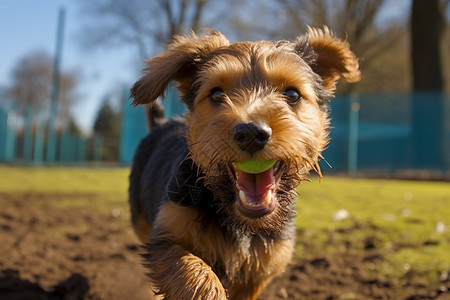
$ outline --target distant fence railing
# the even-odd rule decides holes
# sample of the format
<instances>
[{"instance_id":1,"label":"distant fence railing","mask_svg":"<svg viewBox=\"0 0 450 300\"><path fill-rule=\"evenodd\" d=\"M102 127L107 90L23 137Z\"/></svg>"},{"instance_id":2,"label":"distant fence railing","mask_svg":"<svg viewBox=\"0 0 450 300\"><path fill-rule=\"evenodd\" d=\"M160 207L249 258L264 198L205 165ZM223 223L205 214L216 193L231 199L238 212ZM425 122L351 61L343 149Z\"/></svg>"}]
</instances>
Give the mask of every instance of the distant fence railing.
<instances>
[{"instance_id":1,"label":"distant fence railing","mask_svg":"<svg viewBox=\"0 0 450 300\"><path fill-rule=\"evenodd\" d=\"M332 170L354 172L358 171L391 173L400 171L417 170L437 171L449 175L450 171L450 97L441 93L416 93L414 94L367 94L347 96L340 96L331 101L331 115L332 119L331 140L329 147L324 153L324 157L333 166ZM324 162L324 168L328 168Z\"/></svg>"},{"instance_id":2,"label":"distant fence railing","mask_svg":"<svg viewBox=\"0 0 450 300\"><path fill-rule=\"evenodd\" d=\"M340 96L331 100L331 141L329 147L322 153L326 161L319 162L325 172L373 172L392 173L400 171L423 170L443 173L450 177L450 96L438 93L418 93L414 94L367 94ZM46 124L38 118L24 118L21 125L15 111L0 109L0 161L33 163L37 164L45 163L46 141ZM130 164L139 141L148 133L144 106L132 107L128 91L124 91L123 99L121 132L119 152L119 163ZM58 131L56 163L79 163L87 160L101 161L103 142L102 137L86 138L78 136L67 130ZM166 118L170 118L186 110L179 101L176 93L172 88L164 102Z\"/></svg>"},{"instance_id":3,"label":"distant fence railing","mask_svg":"<svg viewBox=\"0 0 450 300\"><path fill-rule=\"evenodd\" d=\"M89 160L96 161L101 161L102 157L102 137L98 136L90 139L73 133L69 128L57 130L55 155L51 160L47 157L48 125L46 120L31 106L27 106L24 115L20 116L14 109L9 108L0 108L0 162L34 164L75 164L85 162Z\"/></svg>"},{"instance_id":4,"label":"distant fence railing","mask_svg":"<svg viewBox=\"0 0 450 300\"><path fill-rule=\"evenodd\" d=\"M135 107L131 105L132 101L130 97L128 89L123 91L122 112L122 118L119 157L119 161L124 164L129 164L131 163L137 146L142 138L148 134L148 130L146 110L144 105L137 106ZM165 94L165 99L163 100L164 112L166 118L171 118L186 111L186 106L179 101L178 94L173 84L170 84L168 89Z\"/></svg>"},{"instance_id":5,"label":"distant fence railing","mask_svg":"<svg viewBox=\"0 0 450 300\"><path fill-rule=\"evenodd\" d=\"M323 170L327 172L375 172L388 174L398 172L423 170L443 173L450 177L450 97L441 93L416 93L414 94L371 94L341 95L331 101L330 109L331 113L331 140L328 148L323 153L325 160L320 162ZM147 133L141 129L146 127L144 114L142 108L133 108L128 105L123 111L140 109L140 119L135 116L129 117L125 123L133 122L133 128L140 128L141 130L123 131L122 136L127 136L135 140L128 152L128 162L131 160L135 147L142 136ZM165 108L165 117L170 118L185 110L179 102L176 94L172 89L163 103Z\"/></svg>"}]
</instances>

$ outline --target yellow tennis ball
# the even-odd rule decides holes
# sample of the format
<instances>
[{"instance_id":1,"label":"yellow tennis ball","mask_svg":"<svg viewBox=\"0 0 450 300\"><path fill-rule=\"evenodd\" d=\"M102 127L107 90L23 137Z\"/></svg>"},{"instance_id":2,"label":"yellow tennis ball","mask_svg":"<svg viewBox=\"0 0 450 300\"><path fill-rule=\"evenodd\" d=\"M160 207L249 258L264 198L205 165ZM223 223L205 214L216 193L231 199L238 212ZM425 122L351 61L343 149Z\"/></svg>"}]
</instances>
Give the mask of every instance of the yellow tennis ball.
<instances>
[{"instance_id":1,"label":"yellow tennis ball","mask_svg":"<svg viewBox=\"0 0 450 300\"><path fill-rule=\"evenodd\" d=\"M237 162L235 163L238 168L243 171L247 173L254 174L261 173L268 170L269 169L275 164L276 160L272 159L273 160L262 160L264 161L251 160L243 162Z\"/></svg>"}]
</instances>

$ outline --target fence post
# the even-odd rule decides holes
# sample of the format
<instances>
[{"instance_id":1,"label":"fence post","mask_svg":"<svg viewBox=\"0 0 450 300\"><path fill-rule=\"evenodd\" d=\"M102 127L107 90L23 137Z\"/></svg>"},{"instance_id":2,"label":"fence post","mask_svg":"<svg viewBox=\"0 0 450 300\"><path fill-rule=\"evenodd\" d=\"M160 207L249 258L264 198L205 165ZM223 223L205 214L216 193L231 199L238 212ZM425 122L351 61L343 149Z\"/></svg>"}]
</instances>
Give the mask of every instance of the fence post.
<instances>
[{"instance_id":1,"label":"fence post","mask_svg":"<svg viewBox=\"0 0 450 300\"><path fill-rule=\"evenodd\" d=\"M69 153L68 147L69 149L69 134L67 129L63 129L60 133L59 154L59 161L62 163L67 163L69 158L68 151Z\"/></svg>"},{"instance_id":2,"label":"fence post","mask_svg":"<svg viewBox=\"0 0 450 300\"><path fill-rule=\"evenodd\" d=\"M55 162L56 158L56 131L55 124L57 112L57 104L59 93L59 88L60 64L62 53L63 40L65 20L65 9L60 7L58 15L58 23L56 41L56 50L54 60L52 80L51 101L50 113L48 125L47 152L47 156L46 158L48 162Z\"/></svg>"},{"instance_id":3,"label":"fence post","mask_svg":"<svg viewBox=\"0 0 450 300\"><path fill-rule=\"evenodd\" d=\"M32 162L33 135L33 108L31 104L26 105L25 116L24 134L23 139L23 160L28 163Z\"/></svg>"},{"instance_id":4,"label":"fence post","mask_svg":"<svg viewBox=\"0 0 450 300\"><path fill-rule=\"evenodd\" d=\"M9 162L13 162L15 160L16 156L16 131L15 125L16 127L17 116L15 112L13 111L8 111L7 114L6 132L5 143L5 161Z\"/></svg>"},{"instance_id":5,"label":"fence post","mask_svg":"<svg viewBox=\"0 0 450 300\"><path fill-rule=\"evenodd\" d=\"M43 122L42 113L37 114L36 129L34 143L34 163L37 164L42 164L43 160L44 152L44 145L45 127L45 123Z\"/></svg>"},{"instance_id":6,"label":"fence post","mask_svg":"<svg viewBox=\"0 0 450 300\"><path fill-rule=\"evenodd\" d=\"M350 94L350 101L349 124L349 133L348 156L348 173L354 173L357 171L358 155L358 130L359 118L360 104L358 96L355 94Z\"/></svg>"},{"instance_id":7,"label":"fence post","mask_svg":"<svg viewBox=\"0 0 450 300\"><path fill-rule=\"evenodd\" d=\"M122 111L121 124L120 139L119 158L119 162L128 164L132 162L134 153L141 139L147 135L148 131L146 113L144 107L134 107L130 106L131 102L128 89L124 90L122 101Z\"/></svg>"},{"instance_id":8,"label":"fence post","mask_svg":"<svg viewBox=\"0 0 450 300\"><path fill-rule=\"evenodd\" d=\"M6 144L7 123L7 114L4 110L0 108L0 161L4 161L5 160Z\"/></svg>"}]
</instances>

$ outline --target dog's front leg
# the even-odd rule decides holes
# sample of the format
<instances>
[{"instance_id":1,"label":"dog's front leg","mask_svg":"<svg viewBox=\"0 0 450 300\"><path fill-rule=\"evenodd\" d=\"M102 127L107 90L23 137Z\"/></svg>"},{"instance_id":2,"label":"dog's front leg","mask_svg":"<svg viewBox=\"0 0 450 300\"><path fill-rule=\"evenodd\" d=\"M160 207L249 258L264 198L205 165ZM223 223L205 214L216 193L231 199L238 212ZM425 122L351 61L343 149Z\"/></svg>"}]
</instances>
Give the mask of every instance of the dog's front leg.
<instances>
[{"instance_id":1,"label":"dog's front leg","mask_svg":"<svg viewBox=\"0 0 450 300\"><path fill-rule=\"evenodd\" d=\"M202 259L185 250L182 246L166 241L153 241L146 246L147 253L143 256L146 260L145 266L149 269L148 275L151 281L153 286L158 294L164 295L164 299L216 299L221 300L228 299L227 291L225 290L220 281L209 265L205 263Z\"/></svg>"}]
</instances>

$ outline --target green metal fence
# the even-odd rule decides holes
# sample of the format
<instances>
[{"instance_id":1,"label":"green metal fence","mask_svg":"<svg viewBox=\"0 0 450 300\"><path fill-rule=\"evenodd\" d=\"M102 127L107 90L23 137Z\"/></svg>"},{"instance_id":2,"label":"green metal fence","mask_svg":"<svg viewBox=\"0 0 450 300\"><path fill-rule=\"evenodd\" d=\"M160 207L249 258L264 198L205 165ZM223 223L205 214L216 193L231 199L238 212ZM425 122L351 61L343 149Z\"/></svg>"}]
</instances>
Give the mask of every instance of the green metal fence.
<instances>
[{"instance_id":1,"label":"green metal fence","mask_svg":"<svg viewBox=\"0 0 450 300\"><path fill-rule=\"evenodd\" d=\"M324 154L326 161L321 162L322 168L328 172L336 171L341 172L378 172L391 173L406 170L424 170L444 173L450 176L450 96L438 93L418 93L414 94L367 94L337 97L331 101L331 142ZM30 109L26 111L25 118L21 119L14 110L0 109L0 162L20 162L36 164L49 163L46 159L46 150L47 126L44 117ZM143 106L133 107L127 91L123 94L123 109L119 157L119 162L127 164L131 163L136 148L140 140L148 133L147 128L145 110ZM57 132L56 163L73 164L91 160L101 161L103 138L98 136L89 139L75 135L69 131L64 130ZM170 118L185 111L174 90L170 90L167 97L164 101L166 117Z\"/></svg>"},{"instance_id":2,"label":"green metal fence","mask_svg":"<svg viewBox=\"0 0 450 300\"><path fill-rule=\"evenodd\" d=\"M148 134L148 129L145 108L143 105L135 107L131 105L132 101L127 88L123 93L122 120L119 157L120 162L126 164L131 164L136 148L143 137ZM166 118L171 118L186 111L185 105L179 101L178 93L172 83L165 94L165 99L163 100L164 112Z\"/></svg>"},{"instance_id":3,"label":"green metal fence","mask_svg":"<svg viewBox=\"0 0 450 300\"><path fill-rule=\"evenodd\" d=\"M331 142L328 149L324 152L324 156L332 166L332 170L354 172L358 171L391 173L401 171L427 170L450 174L450 96L439 93L417 93L415 94L390 94L341 96L332 100L331 105L332 128L331 133ZM327 168L326 164L322 165Z\"/></svg>"},{"instance_id":4,"label":"green metal fence","mask_svg":"<svg viewBox=\"0 0 450 300\"><path fill-rule=\"evenodd\" d=\"M22 117L13 108L0 108L0 162L15 163L21 163L38 165L45 164L74 164L83 163L89 160L96 161L102 161L101 157L102 137L98 136L89 139L75 134L68 129L64 129L56 131L56 145L55 154L50 157L48 155L47 143L48 139L48 123L41 112L30 105L25 108L25 112Z\"/></svg>"},{"instance_id":5,"label":"green metal fence","mask_svg":"<svg viewBox=\"0 0 450 300\"><path fill-rule=\"evenodd\" d=\"M326 160L320 162L323 169L327 172L368 172L391 173L402 171L410 171L423 170L445 173L450 177L450 97L441 93L418 93L414 94L364 94L339 96L331 101L331 141L328 148L323 154ZM133 122L134 130L127 131L123 130L122 135L134 140L133 147L128 148L128 163L131 159L135 148L142 136L146 134L146 127L143 108L133 108L128 106L124 109L139 114L141 118L131 117L124 122ZM163 101L166 117L170 118L185 110L174 91L170 90L167 94L168 98ZM125 103L131 103L128 98Z\"/></svg>"}]
</instances>

